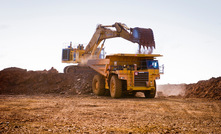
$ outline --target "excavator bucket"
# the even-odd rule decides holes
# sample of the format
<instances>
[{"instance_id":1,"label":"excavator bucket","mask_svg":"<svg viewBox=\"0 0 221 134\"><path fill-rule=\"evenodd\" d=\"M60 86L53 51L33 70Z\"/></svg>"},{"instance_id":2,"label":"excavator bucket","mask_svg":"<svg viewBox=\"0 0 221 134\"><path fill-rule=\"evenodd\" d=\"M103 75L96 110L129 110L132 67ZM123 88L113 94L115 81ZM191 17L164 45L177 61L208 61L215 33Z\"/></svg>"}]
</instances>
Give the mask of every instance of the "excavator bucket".
<instances>
[{"instance_id":1,"label":"excavator bucket","mask_svg":"<svg viewBox=\"0 0 221 134\"><path fill-rule=\"evenodd\" d=\"M149 28L149 29L142 28L136 27L132 29L134 30L133 31L132 33L133 37L133 41L139 44L139 49L140 49L142 45L145 49L146 46L147 50L149 47L150 49L155 48L155 43L152 29Z\"/></svg>"}]
</instances>

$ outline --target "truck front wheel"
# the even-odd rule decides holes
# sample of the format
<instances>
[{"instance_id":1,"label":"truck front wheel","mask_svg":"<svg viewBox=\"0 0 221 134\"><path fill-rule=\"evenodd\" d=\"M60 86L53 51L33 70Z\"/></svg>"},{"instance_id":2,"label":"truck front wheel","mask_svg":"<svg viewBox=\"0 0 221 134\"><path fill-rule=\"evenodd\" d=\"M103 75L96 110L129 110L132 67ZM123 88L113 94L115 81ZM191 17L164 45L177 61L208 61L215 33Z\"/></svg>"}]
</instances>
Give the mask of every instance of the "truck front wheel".
<instances>
[{"instance_id":1,"label":"truck front wheel","mask_svg":"<svg viewBox=\"0 0 221 134\"><path fill-rule=\"evenodd\" d=\"M156 94L156 82L154 80L154 85L155 89L144 91L145 98L154 98Z\"/></svg>"},{"instance_id":2,"label":"truck front wheel","mask_svg":"<svg viewBox=\"0 0 221 134\"><path fill-rule=\"evenodd\" d=\"M95 75L93 79L92 84L93 93L96 95L101 96L105 94L105 81L102 75Z\"/></svg>"},{"instance_id":3,"label":"truck front wheel","mask_svg":"<svg viewBox=\"0 0 221 134\"><path fill-rule=\"evenodd\" d=\"M122 81L119 79L118 79L117 75L113 75L111 78L110 83L110 93L112 98L120 98L122 94Z\"/></svg>"}]
</instances>

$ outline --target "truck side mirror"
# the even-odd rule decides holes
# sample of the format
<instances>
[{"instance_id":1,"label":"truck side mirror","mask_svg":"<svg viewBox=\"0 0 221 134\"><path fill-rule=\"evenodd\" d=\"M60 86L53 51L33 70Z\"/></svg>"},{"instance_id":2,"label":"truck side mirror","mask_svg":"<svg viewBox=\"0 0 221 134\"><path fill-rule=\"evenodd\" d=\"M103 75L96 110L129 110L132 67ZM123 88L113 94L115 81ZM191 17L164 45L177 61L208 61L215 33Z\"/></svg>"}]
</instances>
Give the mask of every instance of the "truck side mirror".
<instances>
[{"instance_id":1,"label":"truck side mirror","mask_svg":"<svg viewBox=\"0 0 221 134\"><path fill-rule=\"evenodd\" d=\"M159 72L160 74L164 74L164 64L162 64L159 68Z\"/></svg>"}]
</instances>

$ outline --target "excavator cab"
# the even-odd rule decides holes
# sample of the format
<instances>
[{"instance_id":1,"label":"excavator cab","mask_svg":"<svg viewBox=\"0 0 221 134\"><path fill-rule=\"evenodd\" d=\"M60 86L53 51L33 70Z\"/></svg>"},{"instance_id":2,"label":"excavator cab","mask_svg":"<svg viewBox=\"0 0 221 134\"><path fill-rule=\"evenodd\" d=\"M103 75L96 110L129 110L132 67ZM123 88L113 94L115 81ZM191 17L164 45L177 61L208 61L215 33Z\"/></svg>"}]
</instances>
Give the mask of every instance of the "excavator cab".
<instances>
[{"instance_id":1,"label":"excavator cab","mask_svg":"<svg viewBox=\"0 0 221 134\"><path fill-rule=\"evenodd\" d=\"M85 51L84 48L83 44L80 44L75 48L72 47L72 43L70 43L70 45L66 48L62 49L62 62L65 63L77 63L81 60L80 59L83 55Z\"/></svg>"}]
</instances>

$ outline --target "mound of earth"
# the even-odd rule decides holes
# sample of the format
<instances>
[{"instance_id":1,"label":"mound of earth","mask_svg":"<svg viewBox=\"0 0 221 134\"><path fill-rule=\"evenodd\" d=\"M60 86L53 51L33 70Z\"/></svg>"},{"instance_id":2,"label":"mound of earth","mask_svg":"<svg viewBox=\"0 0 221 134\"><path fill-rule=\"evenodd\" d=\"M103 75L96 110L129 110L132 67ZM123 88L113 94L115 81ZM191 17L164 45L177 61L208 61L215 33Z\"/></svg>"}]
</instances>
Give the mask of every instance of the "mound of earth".
<instances>
[{"instance_id":1,"label":"mound of earth","mask_svg":"<svg viewBox=\"0 0 221 134\"><path fill-rule=\"evenodd\" d=\"M77 75L75 74L68 74L58 73L58 71L52 67L50 70L36 71L28 71L25 69L18 68L14 67L10 68L7 68L1 71L0 72L0 94L46 94L53 93L72 94L76 94L87 93L91 92L92 88L91 83L92 83L92 79L95 72L88 73L81 73Z\"/></svg>"},{"instance_id":2,"label":"mound of earth","mask_svg":"<svg viewBox=\"0 0 221 134\"><path fill-rule=\"evenodd\" d=\"M192 84L186 85L185 97L192 97L205 98L209 98L221 100L221 77L216 77L218 78L212 78L208 80L206 80L200 81L194 84Z\"/></svg>"}]
</instances>

